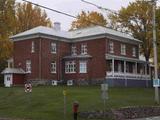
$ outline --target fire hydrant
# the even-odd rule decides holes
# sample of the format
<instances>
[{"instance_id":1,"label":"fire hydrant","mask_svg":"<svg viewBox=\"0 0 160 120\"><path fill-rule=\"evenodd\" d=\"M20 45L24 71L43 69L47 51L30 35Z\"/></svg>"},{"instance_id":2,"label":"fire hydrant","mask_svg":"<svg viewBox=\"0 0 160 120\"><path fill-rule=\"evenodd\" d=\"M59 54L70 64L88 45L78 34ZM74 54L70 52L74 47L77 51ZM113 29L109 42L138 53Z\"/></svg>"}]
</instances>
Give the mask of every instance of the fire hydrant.
<instances>
[{"instance_id":1,"label":"fire hydrant","mask_svg":"<svg viewBox=\"0 0 160 120\"><path fill-rule=\"evenodd\" d=\"M79 105L78 101L75 101L73 104L73 116L74 120L77 120L78 110Z\"/></svg>"}]
</instances>

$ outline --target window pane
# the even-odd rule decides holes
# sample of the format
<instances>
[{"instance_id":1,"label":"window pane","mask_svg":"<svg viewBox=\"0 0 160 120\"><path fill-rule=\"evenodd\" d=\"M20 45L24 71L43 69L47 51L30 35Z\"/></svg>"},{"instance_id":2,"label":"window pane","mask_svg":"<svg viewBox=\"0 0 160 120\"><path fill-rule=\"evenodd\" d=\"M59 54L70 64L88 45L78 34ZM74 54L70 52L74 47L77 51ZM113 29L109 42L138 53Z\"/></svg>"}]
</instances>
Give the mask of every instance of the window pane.
<instances>
[{"instance_id":1,"label":"window pane","mask_svg":"<svg viewBox=\"0 0 160 120\"><path fill-rule=\"evenodd\" d=\"M79 69L80 71L78 72L83 73L87 73L87 62L85 61L80 61L79 65Z\"/></svg>"}]
</instances>

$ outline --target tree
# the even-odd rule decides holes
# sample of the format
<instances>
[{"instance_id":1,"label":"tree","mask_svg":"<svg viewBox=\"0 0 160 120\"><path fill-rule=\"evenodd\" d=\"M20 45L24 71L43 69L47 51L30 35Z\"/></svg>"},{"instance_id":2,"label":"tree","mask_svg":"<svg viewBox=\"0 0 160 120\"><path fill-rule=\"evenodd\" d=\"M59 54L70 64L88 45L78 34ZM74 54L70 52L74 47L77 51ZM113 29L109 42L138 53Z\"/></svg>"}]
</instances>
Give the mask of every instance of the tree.
<instances>
[{"instance_id":1,"label":"tree","mask_svg":"<svg viewBox=\"0 0 160 120\"><path fill-rule=\"evenodd\" d=\"M44 26L52 27L51 26L52 24L45 11L46 10L41 10L40 7L34 6L32 4L28 3L17 3L16 8L16 22L15 33L17 33L25 31L41 25Z\"/></svg>"},{"instance_id":2,"label":"tree","mask_svg":"<svg viewBox=\"0 0 160 120\"><path fill-rule=\"evenodd\" d=\"M73 21L71 25L71 30L75 29L82 28L90 26L93 26L97 24L102 26L106 26L107 22L105 18L104 19L103 15L97 12L92 11L94 12L88 12L82 11L79 15L78 13L77 20Z\"/></svg>"},{"instance_id":3,"label":"tree","mask_svg":"<svg viewBox=\"0 0 160 120\"><path fill-rule=\"evenodd\" d=\"M123 6L117 15L113 14L112 13L109 17L111 21L111 25L115 25L113 26L112 27L116 29L120 29L123 31L131 33L134 37L142 41L143 42L141 51L144 55L146 59L146 61L149 61L149 57L150 58L153 46L152 41L152 6L151 2L149 2L145 0L136 0L136 1L129 4L128 7L124 8Z\"/></svg>"},{"instance_id":4,"label":"tree","mask_svg":"<svg viewBox=\"0 0 160 120\"><path fill-rule=\"evenodd\" d=\"M14 30L15 20L15 0L0 0L0 72L1 74L1 72L6 66L6 60L11 56L12 50L12 43L13 42L9 41L9 35L11 35L12 34ZM1 80L2 79L2 75L0 74L0 80ZM0 81L0 85L2 82Z\"/></svg>"},{"instance_id":5,"label":"tree","mask_svg":"<svg viewBox=\"0 0 160 120\"><path fill-rule=\"evenodd\" d=\"M13 29L14 31L15 19L15 5L14 7L15 3L15 0L0 0L0 40L4 38L5 38L11 34L12 34Z\"/></svg>"},{"instance_id":6,"label":"tree","mask_svg":"<svg viewBox=\"0 0 160 120\"><path fill-rule=\"evenodd\" d=\"M9 35L11 35L13 33L15 25L15 0L0 0L0 61L3 61L7 59L11 56L12 50L12 44L10 40L9 42Z\"/></svg>"},{"instance_id":7,"label":"tree","mask_svg":"<svg viewBox=\"0 0 160 120\"><path fill-rule=\"evenodd\" d=\"M158 52L158 58L159 68L160 66L160 7L158 7L156 11L156 17L157 31L157 47L158 49L157 48Z\"/></svg>"}]
</instances>

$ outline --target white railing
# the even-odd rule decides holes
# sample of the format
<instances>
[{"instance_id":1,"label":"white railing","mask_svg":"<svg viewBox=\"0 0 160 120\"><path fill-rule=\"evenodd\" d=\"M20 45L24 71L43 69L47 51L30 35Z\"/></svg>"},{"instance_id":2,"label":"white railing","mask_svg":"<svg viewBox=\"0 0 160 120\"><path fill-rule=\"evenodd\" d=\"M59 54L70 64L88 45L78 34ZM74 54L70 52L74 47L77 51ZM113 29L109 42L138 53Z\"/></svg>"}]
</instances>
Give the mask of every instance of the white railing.
<instances>
[{"instance_id":1,"label":"white railing","mask_svg":"<svg viewBox=\"0 0 160 120\"><path fill-rule=\"evenodd\" d=\"M121 78L132 79L136 79L149 80L151 79L150 75L139 74L131 73L115 72L114 73L112 72L108 72L107 70L106 74L106 78Z\"/></svg>"}]
</instances>

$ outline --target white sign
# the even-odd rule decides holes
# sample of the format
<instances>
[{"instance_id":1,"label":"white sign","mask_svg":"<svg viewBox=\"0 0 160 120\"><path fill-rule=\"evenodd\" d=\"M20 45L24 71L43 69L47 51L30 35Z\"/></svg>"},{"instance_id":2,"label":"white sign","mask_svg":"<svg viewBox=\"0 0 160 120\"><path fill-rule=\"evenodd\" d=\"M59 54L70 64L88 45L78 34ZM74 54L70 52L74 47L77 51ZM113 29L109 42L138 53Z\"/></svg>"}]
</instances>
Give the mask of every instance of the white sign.
<instances>
[{"instance_id":1,"label":"white sign","mask_svg":"<svg viewBox=\"0 0 160 120\"><path fill-rule=\"evenodd\" d=\"M153 82L153 86L156 87L160 87L160 79L154 79Z\"/></svg>"},{"instance_id":2,"label":"white sign","mask_svg":"<svg viewBox=\"0 0 160 120\"><path fill-rule=\"evenodd\" d=\"M30 84L25 84L25 92L28 93L32 92L32 85Z\"/></svg>"},{"instance_id":3,"label":"white sign","mask_svg":"<svg viewBox=\"0 0 160 120\"><path fill-rule=\"evenodd\" d=\"M101 84L101 90L104 91L108 91L108 84Z\"/></svg>"}]
</instances>

